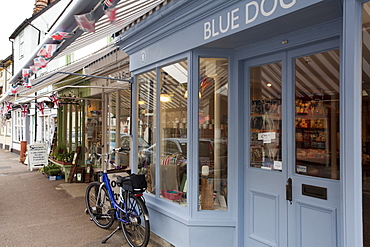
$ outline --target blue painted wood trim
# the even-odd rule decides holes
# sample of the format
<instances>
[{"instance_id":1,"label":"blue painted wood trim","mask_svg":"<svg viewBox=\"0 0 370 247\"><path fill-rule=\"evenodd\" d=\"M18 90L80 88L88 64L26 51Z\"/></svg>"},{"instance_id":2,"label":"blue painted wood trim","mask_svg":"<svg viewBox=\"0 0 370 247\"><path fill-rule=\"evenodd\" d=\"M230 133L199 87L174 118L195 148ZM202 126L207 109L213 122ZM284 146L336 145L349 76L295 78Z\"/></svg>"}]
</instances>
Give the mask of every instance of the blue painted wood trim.
<instances>
[{"instance_id":1,"label":"blue painted wood trim","mask_svg":"<svg viewBox=\"0 0 370 247\"><path fill-rule=\"evenodd\" d=\"M361 34L362 26L361 22L362 12L362 7L361 3L353 0L344 0L343 5L344 10L343 17L343 26L342 47L341 62L342 66L341 85L341 124L340 128L341 136L341 161L342 203L343 213L342 231L340 234L340 246L350 247L355 246L362 246L363 238L362 215L362 202L361 149L361 94L362 89L361 76L361 62L362 58L361 49Z\"/></svg>"}]
</instances>

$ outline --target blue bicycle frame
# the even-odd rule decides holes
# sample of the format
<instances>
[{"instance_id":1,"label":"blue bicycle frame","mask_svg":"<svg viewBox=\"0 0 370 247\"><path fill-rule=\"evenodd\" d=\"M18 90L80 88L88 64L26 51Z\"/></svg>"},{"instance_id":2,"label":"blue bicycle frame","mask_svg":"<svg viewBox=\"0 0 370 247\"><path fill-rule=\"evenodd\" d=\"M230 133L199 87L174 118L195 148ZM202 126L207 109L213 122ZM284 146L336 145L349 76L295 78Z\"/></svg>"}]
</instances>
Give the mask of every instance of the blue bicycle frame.
<instances>
[{"instance_id":1,"label":"blue bicycle frame","mask_svg":"<svg viewBox=\"0 0 370 247\"><path fill-rule=\"evenodd\" d=\"M131 221L122 219L119 216L119 211L121 211L126 214L125 210L121 208L115 199L114 194L114 193L111 186L110 181L106 172L103 172L102 174L102 178L103 182L101 183L99 191L101 191L101 189L104 185L105 186L108 192L112 205L115 210L115 213L116 219L125 223L129 223ZM125 209L126 207L126 203L122 197L122 195L120 192L120 196L119 200L123 203ZM120 189L121 191L121 188Z\"/></svg>"}]
</instances>

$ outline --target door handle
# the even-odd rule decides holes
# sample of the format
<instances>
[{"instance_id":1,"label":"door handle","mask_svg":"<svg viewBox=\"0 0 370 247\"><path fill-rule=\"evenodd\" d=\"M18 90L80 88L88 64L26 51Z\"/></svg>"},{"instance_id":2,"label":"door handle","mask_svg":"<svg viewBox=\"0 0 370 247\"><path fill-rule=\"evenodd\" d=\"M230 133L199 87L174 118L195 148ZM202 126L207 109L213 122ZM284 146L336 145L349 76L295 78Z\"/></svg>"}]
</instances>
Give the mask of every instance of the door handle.
<instances>
[{"instance_id":1,"label":"door handle","mask_svg":"<svg viewBox=\"0 0 370 247\"><path fill-rule=\"evenodd\" d=\"M286 183L286 201L287 199L290 203L291 205L292 203L292 179L290 178L289 177Z\"/></svg>"}]
</instances>

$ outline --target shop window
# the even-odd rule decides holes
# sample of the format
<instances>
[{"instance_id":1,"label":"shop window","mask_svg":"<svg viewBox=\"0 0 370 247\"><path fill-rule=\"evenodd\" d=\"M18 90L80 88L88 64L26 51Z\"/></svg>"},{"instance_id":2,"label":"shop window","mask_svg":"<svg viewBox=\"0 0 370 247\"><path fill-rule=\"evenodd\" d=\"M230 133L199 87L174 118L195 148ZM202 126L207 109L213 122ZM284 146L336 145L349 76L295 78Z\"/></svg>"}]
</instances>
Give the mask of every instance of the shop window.
<instances>
[{"instance_id":1,"label":"shop window","mask_svg":"<svg viewBox=\"0 0 370 247\"><path fill-rule=\"evenodd\" d=\"M340 75L339 71L340 63L339 49L303 57L295 59L295 137L296 151L295 172L299 174L332 179L339 180L339 150L339 114L340 104L339 89Z\"/></svg>"},{"instance_id":2,"label":"shop window","mask_svg":"<svg viewBox=\"0 0 370 247\"><path fill-rule=\"evenodd\" d=\"M282 130L282 111L281 107L282 99L282 71L281 73L282 66L281 62L277 62L251 68L250 73L250 166L267 170L282 171L282 154L281 156L282 140L281 136Z\"/></svg>"},{"instance_id":3,"label":"shop window","mask_svg":"<svg viewBox=\"0 0 370 247\"><path fill-rule=\"evenodd\" d=\"M91 154L96 153L102 153L102 149L101 145L102 141L102 104L101 100L88 100L86 105L86 109L87 113L85 127L85 136L87 152L87 157L91 157ZM97 160L88 160L89 164L91 161L93 165L101 165L96 163Z\"/></svg>"},{"instance_id":4,"label":"shop window","mask_svg":"<svg viewBox=\"0 0 370 247\"><path fill-rule=\"evenodd\" d=\"M370 60L370 44L369 40L370 36L370 2L368 2L363 4L362 17L362 36L363 40L362 45L362 104L362 203L363 209L362 213L363 217L363 247L370 247L370 234L368 234L370 227L370 66L369 68Z\"/></svg>"},{"instance_id":5,"label":"shop window","mask_svg":"<svg viewBox=\"0 0 370 247\"><path fill-rule=\"evenodd\" d=\"M115 92L108 94L108 98L109 102L108 107L108 115L107 127L108 131L107 136L107 146L109 146L109 150L118 147L131 148L130 125L131 103L131 90L120 90ZM119 153L112 156L113 161L114 160L115 164L120 166L122 168L126 168L130 166L129 157L131 157L127 154L123 154ZM133 154L130 151L129 154Z\"/></svg>"},{"instance_id":6,"label":"shop window","mask_svg":"<svg viewBox=\"0 0 370 247\"><path fill-rule=\"evenodd\" d=\"M199 147L199 186L199 206L200 210L227 210L228 188L227 189L228 180L228 59L224 58L200 58L199 97L199 139L198 143Z\"/></svg>"},{"instance_id":7,"label":"shop window","mask_svg":"<svg viewBox=\"0 0 370 247\"><path fill-rule=\"evenodd\" d=\"M138 168L146 172L147 184L148 184L147 191L154 194L156 193L156 180L155 173L156 175L155 158L156 132L156 95L156 71L151 71L138 76L136 80L137 82L138 99L137 103L138 117L138 131L137 135L138 151L139 155L138 160Z\"/></svg>"},{"instance_id":8,"label":"shop window","mask_svg":"<svg viewBox=\"0 0 370 247\"><path fill-rule=\"evenodd\" d=\"M188 81L188 65L187 60L171 64L160 69L160 127L160 158L156 160L160 163L159 167L160 177L160 183L156 185L160 190L161 197L179 204L183 206L187 205L186 194L187 190L186 186L187 178L187 152L186 154L188 140L187 137L187 122L188 106L186 93Z\"/></svg>"}]
</instances>

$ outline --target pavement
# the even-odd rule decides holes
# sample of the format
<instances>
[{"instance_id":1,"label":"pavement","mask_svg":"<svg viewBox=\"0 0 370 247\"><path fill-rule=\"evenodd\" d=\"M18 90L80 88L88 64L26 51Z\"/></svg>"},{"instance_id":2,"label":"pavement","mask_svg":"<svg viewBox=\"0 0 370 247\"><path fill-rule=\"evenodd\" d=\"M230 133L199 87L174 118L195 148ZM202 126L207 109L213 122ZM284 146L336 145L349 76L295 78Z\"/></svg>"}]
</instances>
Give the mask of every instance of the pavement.
<instances>
[{"instance_id":1,"label":"pavement","mask_svg":"<svg viewBox=\"0 0 370 247\"><path fill-rule=\"evenodd\" d=\"M117 225L115 224L108 230L102 229L96 226L85 212L85 205L84 196L87 183L65 183L64 179L60 180L51 181L36 169L32 171L28 170L26 165L19 162L19 155L0 149L0 246L8 247L34 247L51 246L66 247L72 246L77 247L120 246L124 247L129 246L121 231L117 232L104 245L100 242L114 230ZM155 235L151 233L150 247L165 246L164 244L159 244Z\"/></svg>"}]
</instances>

